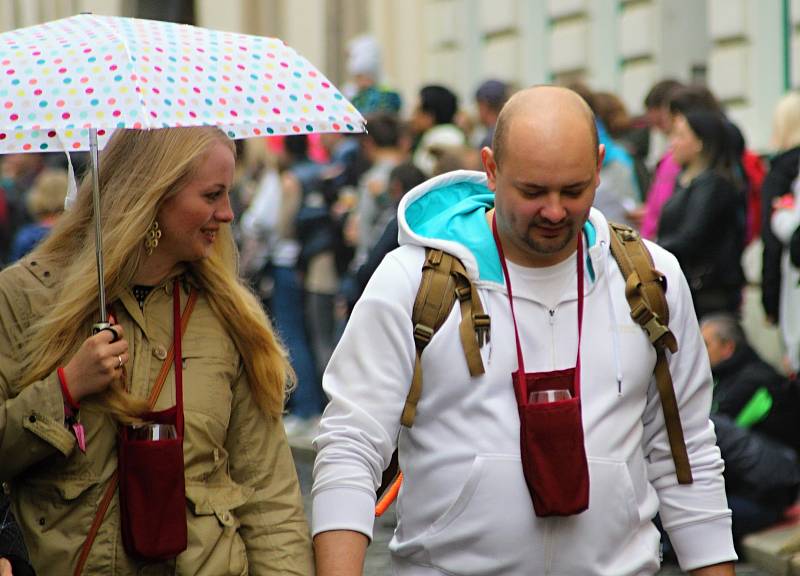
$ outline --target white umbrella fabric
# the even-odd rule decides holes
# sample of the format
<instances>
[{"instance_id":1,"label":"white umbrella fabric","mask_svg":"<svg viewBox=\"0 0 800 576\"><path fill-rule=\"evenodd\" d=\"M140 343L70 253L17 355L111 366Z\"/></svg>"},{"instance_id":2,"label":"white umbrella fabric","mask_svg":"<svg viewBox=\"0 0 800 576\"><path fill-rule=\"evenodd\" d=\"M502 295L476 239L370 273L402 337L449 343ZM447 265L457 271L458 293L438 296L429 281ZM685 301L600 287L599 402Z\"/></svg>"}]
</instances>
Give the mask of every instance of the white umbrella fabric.
<instances>
[{"instance_id":1,"label":"white umbrella fabric","mask_svg":"<svg viewBox=\"0 0 800 576\"><path fill-rule=\"evenodd\" d=\"M218 126L232 138L323 132L364 132L366 121L319 70L279 39L232 33L157 21L84 14L0 34L0 153L68 151L91 151L96 215L99 203L97 154L116 128L145 129L210 125ZM100 288L100 329L105 321L106 313L100 220L96 217L97 263Z\"/></svg>"}]
</instances>

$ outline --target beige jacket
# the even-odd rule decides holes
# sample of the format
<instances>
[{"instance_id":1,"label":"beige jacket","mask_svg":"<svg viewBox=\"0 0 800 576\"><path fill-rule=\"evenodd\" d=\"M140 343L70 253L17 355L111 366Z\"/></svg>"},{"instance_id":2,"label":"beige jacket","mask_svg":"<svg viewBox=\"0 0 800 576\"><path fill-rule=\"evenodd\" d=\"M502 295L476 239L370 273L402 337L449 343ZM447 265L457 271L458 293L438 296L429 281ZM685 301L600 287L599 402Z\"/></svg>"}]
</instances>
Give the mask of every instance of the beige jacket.
<instances>
[{"instance_id":1,"label":"beige jacket","mask_svg":"<svg viewBox=\"0 0 800 576\"><path fill-rule=\"evenodd\" d=\"M312 552L294 464L280 420L265 417L254 402L238 351L201 293L182 342L185 425L184 451L187 501L188 547L175 561L146 565L127 556L122 545L118 499L114 497L93 546L83 574L171 574L220 576L252 574L313 575ZM115 422L85 401L80 417L86 429L87 453L81 453L71 432L65 427L62 398L56 373L20 390L20 351L27 329L51 299L57 272L45 263L28 260L0 272L0 481L10 481L14 511L21 525L37 573L71 575L107 481L117 466ZM172 338L171 279L149 294L142 312L131 293L112 306L131 349L127 371L132 394L146 397L157 376ZM175 404L174 378L170 372L155 409L163 409ZM188 296L184 285L183 303Z\"/></svg>"}]
</instances>

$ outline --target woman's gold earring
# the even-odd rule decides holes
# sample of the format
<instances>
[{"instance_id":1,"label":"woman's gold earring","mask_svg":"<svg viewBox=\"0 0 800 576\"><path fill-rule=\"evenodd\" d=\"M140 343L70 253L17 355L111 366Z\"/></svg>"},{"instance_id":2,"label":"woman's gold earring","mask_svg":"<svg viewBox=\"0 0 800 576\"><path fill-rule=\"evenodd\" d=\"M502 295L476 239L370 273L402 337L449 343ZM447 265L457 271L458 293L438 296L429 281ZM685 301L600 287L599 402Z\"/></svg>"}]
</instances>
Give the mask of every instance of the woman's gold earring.
<instances>
[{"instance_id":1,"label":"woman's gold earring","mask_svg":"<svg viewBox=\"0 0 800 576\"><path fill-rule=\"evenodd\" d=\"M146 236L145 245L146 253L149 257L158 245L162 234L157 221L155 219L148 229Z\"/></svg>"}]
</instances>

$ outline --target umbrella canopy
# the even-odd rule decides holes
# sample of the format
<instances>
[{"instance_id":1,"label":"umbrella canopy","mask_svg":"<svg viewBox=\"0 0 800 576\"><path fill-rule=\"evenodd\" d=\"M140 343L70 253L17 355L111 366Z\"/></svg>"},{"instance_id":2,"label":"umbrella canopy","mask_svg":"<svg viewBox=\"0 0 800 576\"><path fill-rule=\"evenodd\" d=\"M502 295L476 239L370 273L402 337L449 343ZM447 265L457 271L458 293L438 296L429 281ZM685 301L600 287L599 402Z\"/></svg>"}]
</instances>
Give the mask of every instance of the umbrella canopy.
<instances>
[{"instance_id":1,"label":"umbrella canopy","mask_svg":"<svg viewBox=\"0 0 800 576\"><path fill-rule=\"evenodd\" d=\"M97 154L115 129L146 129L213 125L221 128L232 138L323 132L364 132L364 119L321 72L279 39L232 33L157 21L85 14L0 34L0 153L71 151L91 151L100 319L94 330L109 329L106 311L99 202Z\"/></svg>"},{"instance_id":2,"label":"umbrella canopy","mask_svg":"<svg viewBox=\"0 0 800 576\"><path fill-rule=\"evenodd\" d=\"M234 138L319 132L363 132L365 120L322 73L281 40L150 20L83 14L0 34L0 153L90 150L89 129L96 129L100 149L115 128L145 129L186 126L217 125Z\"/></svg>"}]
</instances>

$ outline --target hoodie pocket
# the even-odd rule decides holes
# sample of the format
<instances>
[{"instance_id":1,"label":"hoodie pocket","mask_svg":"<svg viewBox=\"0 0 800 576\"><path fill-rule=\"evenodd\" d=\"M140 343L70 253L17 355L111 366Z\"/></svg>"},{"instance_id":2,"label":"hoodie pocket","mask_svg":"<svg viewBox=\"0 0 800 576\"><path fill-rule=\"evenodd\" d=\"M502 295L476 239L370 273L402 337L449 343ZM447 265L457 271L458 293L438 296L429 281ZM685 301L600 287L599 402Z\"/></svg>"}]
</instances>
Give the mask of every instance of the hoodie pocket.
<instances>
[{"instance_id":1,"label":"hoodie pocket","mask_svg":"<svg viewBox=\"0 0 800 576\"><path fill-rule=\"evenodd\" d=\"M507 573L539 573L537 566L542 556L536 544L542 541L541 528L535 525L532 505L522 472L521 462L519 456L484 454L476 457L464 484L452 504L416 541L427 550L432 565L446 572L465 576Z\"/></svg>"},{"instance_id":2,"label":"hoodie pocket","mask_svg":"<svg viewBox=\"0 0 800 576\"><path fill-rule=\"evenodd\" d=\"M554 574L592 574L615 576L631 574L654 573L658 568L658 534L650 522L643 523L640 519L637 499L630 473L625 462L602 458L589 458L590 478L590 498L588 510L578 515L559 519L554 532L554 543L552 569ZM579 554L575 554L576 547L581 550Z\"/></svg>"}]
</instances>

